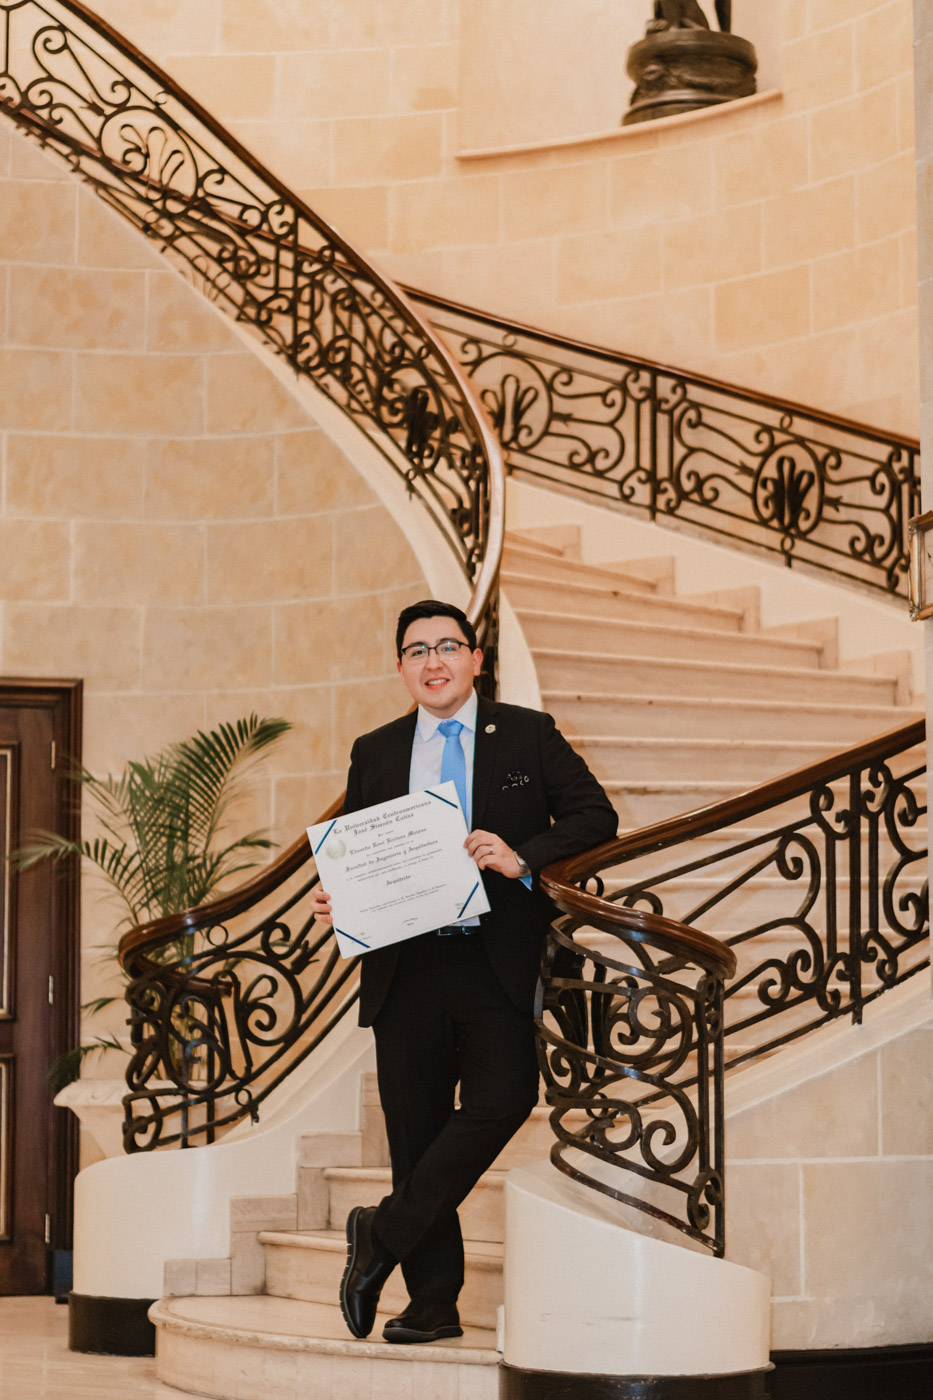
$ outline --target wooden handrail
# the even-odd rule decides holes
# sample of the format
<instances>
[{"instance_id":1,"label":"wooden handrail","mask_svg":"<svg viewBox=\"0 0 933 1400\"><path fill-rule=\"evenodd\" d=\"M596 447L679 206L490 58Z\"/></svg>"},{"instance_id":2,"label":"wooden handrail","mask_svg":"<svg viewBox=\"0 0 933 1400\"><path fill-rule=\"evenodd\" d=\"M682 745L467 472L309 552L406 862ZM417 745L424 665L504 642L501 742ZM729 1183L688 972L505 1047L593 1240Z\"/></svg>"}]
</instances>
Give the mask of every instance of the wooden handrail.
<instances>
[{"instance_id":1,"label":"wooden handrail","mask_svg":"<svg viewBox=\"0 0 933 1400\"><path fill-rule=\"evenodd\" d=\"M724 979L734 976L737 965L736 955L730 947L715 938L678 921L644 911L623 907L590 893L573 887L545 872L541 878L542 887L563 912L628 941L650 943L678 957L695 962ZM552 871L560 867L553 866L548 869Z\"/></svg>"},{"instance_id":2,"label":"wooden handrail","mask_svg":"<svg viewBox=\"0 0 933 1400\"><path fill-rule=\"evenodd\" d=\"M131 972L140 958L201 928L215 926L237 916L270 896L311 859L311 848L307 836L303 833L273 861L234 889L204 904L177 914L165 916L134 927L119 940L117 957L120 967ZM342 811L344 793L316 820L325 821Z\"/></svg>"},{"instance_id":3,"label":"wooden handrail","mask_svg":"<svg viewBox=\"0 0 933 1400\"><path fill-rule=\"evenodd\" d=\"M837 780L853 769L896 754L923 742L925 735L925 720L919 719L809 765L804 766L730 797L679 816L668 818L614 840L583 854L549 866L542 872L541 883L551 898L569 900L581 892L574 890L574 882L587 879L602 869L709 833L755 816L767 809L806 793L816 785Z\"/></svg>"},{"instance_id":4,"label":"wooden handrail","mask_svg":"<svg viewBox=\"0 0 933 1400\"><path fill-rule=\"evenodd\" d=\"M663 375L669 375L701 387L715 390L747 403L764 406L807 418L814 422L841 429L876 442L893 443L918 453L921 445L918 438L894 431L881 430L844 416L817 409L797 401L739 385L648 358L541 328L513 318L503 318L491 312L401 283L407 296L418 305L449 312L483 322L507 334L517 332L528 336L541 343L631 367L637 365Z\"/></svg>"},{"instance_id":5,"label":"wooden handrail","mask_svg":"<svg viewBox=\"0 0 933 1400\"><path fill-rule=\"evenodd\" d=\"M732 950L699 930L655 914L624 907L580 888L580 883L615 865L731 826L810 791L814 787L834 781L852 771L920 744L925 738L925 720L917 720L822 760L799 768L739 794L679 816L666 819L543 869L540 886L563 912L629 938L649 937L674 951L683 951L713 962L717 971L727 979L735 974L736 960Z\"/></svg>"}]
</instances>

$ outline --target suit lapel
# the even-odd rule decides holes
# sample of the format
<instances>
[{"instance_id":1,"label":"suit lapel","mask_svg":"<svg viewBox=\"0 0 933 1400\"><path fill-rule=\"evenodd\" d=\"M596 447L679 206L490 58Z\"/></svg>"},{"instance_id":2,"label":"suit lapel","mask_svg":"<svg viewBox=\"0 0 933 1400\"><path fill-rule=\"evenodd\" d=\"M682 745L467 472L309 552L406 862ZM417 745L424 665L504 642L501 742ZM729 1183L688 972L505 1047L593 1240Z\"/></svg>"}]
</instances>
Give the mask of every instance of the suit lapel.
<instances>
[{"instance_id":1,"label":"suit lapel","mask_svg":"<svg viewBox=\"0 0 933 1400\"><path fill-rule=\"evenodd\" d=\"M478 702L474 754L473 778L472 825L473 829L486 829L486 818L495 754L499 740L498 705L481 697Z\"/></svg>"},{"instance_id":2,"label":"suit lapel","mask_svg":"<svg viewBox=\"0 0 933 1400\"><path fill-rule=\"evenodd\" d=\"M417 708L398 721L399 733L396 741L386 746L384 775L387 788L387 800L406 795L409 791L412 747L417 720Z\"/></svg>"}]
</instances>

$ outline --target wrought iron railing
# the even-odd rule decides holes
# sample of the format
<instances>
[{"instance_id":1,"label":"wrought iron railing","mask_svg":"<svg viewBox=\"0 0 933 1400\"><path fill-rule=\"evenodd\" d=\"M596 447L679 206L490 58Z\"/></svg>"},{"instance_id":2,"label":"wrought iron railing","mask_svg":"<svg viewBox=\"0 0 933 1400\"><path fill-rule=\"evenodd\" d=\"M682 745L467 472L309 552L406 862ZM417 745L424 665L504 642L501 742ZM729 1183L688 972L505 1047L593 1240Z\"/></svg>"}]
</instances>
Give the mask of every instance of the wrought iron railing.
<instances>
[{"instance_id":1,"label":"wrought iron railing","mask_svg":"<svg viewBox=\"0 0 933 1400\"><path fill-rule=\"evenodd\" d=\"M906 595L910 552L908 521L920 511L919 446L915 439L873 429L793 403L507 321L413 290L411 294L454 348L492 418L503 447L509 472L644 515L661 524L682 525L781 556L787 565L808 565L884 592Z\"/></svg>"},{"instance_id":2,"label":"wrought iron railing","mask_svg":"<svg viewBox=\"0 0 933 1400\"><path fill-rule=\"evenodd\" d=\"M723 995L725 978L734 973L737 960L729 948L699 932L657 916L625 910L597 896L567 890L558 879L549 890L566 916L553 924L544 958L537 1016L540 1059L555 1137L550 1159L566 1175L672 1226L721 1255L725 1248ZM619 1184L621 1168L638 1180L626 1188Z\"/></svg>"},{"instance_id":3,"label":"wrought iron railing","mask_svg":"<svg viewBox=\"0 0 933 1400\"><path fill-rule=\"evenodd\" d=\"M60 156L93 191L182 271L195 288L244 326L345 412L430 512L473 588L468 610L486 652L484 683L494 690L498 575L504 524L504 472L498 443L462 368L409 300L140 52L76 0L18 0L0 4L0 110L46 149ZM309 873L310 851L303 837L251 883L213 905L134 930L120 944L120 959L131 980L128 990L134 1051L129 1068L125 1142L128 1151L206 1141L247 1114L256 1116L264 1100L345 1014L355 999L355 963L341 963L331 931L318 930L303 909L317 875Z\"/></svg>"},{"instance_id":4,"label":"wrought iron railing","mask_svg":"<svg viewBox=\"0 0 933 1400\"><path fill-rule=\"evenodd\" d=\"M21 0L0 5L0 107L24 132L61 157L117 213L141 232L203 293L336 403L379 450L432 515L475 589L474 608L481 631L492 631L503 523L501 454L498 443L461 368L407 297L259 162L159 68L77 0Z\"/></svg>"},{"instance_id":5,"label":"wrought iron railing","mask_svg":"<svg viewBox=\"0 0 933 1400\"><path fill-rule=\"evenodd\" d=\"M843 1016L859 1022L867 1004L929 966L924 722L919 721L705 809L651 826L545 871L542 884L567 917L551 930L540 1018L545 1074L557 1140L551 1157L561 1169L721 1250L721 1074ZM722 990L708 954L712 934L733 961ZM621 1171L647 1183L639 1197L613 1183ZM673 1192L683 1198L680 1216L660 1203Z\"/></svg>"},{"instance_id":6,"label":"wrought iron railing","mask_svg":"<svg viewBox=\"0 0 933 1400\"><path fill-rule=\"evenodd\" d=\"M124 1147L129 1152L208 1142L247 1115L257 1122L263 1102L324 1039L356 1002L358 995L357 959L342 960L331 929L318 927L307 911L307 897L318 881L307 839L303 835L273 864L235 892L195 911L160 920L131 932L120 942L120 960L130 979L126 994L131 1013L133 1052L126 1076Z\"/></svg>"}]
</instances>

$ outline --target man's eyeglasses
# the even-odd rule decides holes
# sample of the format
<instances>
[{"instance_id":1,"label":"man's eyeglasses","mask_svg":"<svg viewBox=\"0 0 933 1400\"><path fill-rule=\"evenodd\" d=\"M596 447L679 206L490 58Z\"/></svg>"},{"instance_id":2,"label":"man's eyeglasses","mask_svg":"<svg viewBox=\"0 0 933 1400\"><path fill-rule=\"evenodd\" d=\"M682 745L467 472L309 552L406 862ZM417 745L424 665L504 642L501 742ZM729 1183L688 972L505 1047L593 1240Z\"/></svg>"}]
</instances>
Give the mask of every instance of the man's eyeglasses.
<instances>
[{"instance_id":1,"label":"man's eyeglasses","mask_svg":"<svg viewBox=\"0 0 933 1400\"><path fill-rule=\"evenodd\" d=\"M444 638L434 646L418 643L411 644L401 649L400 656L406 662L418 664L426 662L430 652L435 652L439 659L453 659L462 647L469 649L469 643L450 638Z\"/></svg>"}]
</instances>

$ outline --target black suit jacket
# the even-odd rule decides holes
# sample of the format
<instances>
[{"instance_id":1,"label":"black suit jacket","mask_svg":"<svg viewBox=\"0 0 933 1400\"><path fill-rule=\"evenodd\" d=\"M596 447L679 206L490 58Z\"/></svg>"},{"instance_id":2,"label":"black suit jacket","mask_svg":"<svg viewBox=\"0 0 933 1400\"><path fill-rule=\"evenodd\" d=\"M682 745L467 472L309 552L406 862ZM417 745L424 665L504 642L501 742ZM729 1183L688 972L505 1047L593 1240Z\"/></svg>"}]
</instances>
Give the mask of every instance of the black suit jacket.
<instances>
[{"instance_id":1,"label":"black suit jacket","mask_svg":"<svg viewBox=\"0 0 933 1400\"><path fill-rule=\"evenodd\" d=\"M525 859L534 877L549 863L589 849L615 836L618 820L605 791L560 733L549 714L479 698L474 753L472 828L495 832ZM530 891L520 881L486 870L482 875L492 910L482 918L478 935L482 938L490 964L511 1000L523 1009L532 1008L543 936L554 914L553 905L536 886ZM407 794L417 714L413 712L357 739L352 748L344 812L350 812ZM360 1025L371 1025L381 1007L395 972L400 945L394 944L361 956Z\"/></svg>"}]
</instances>

